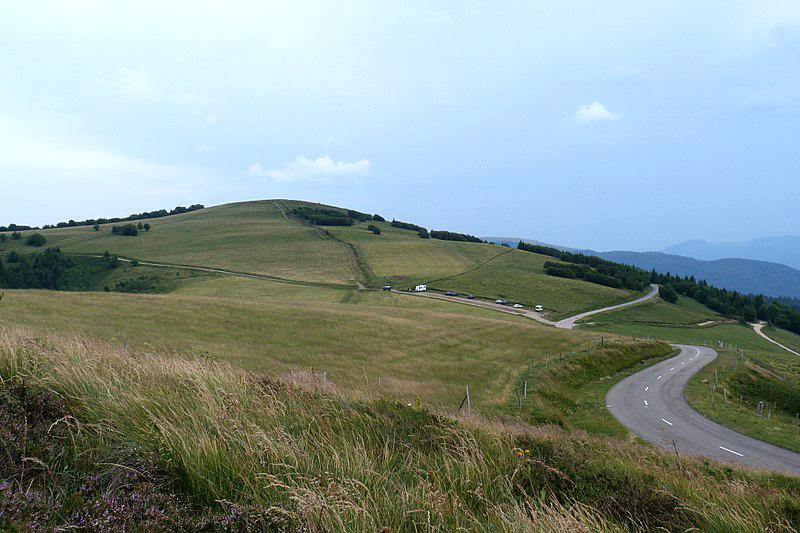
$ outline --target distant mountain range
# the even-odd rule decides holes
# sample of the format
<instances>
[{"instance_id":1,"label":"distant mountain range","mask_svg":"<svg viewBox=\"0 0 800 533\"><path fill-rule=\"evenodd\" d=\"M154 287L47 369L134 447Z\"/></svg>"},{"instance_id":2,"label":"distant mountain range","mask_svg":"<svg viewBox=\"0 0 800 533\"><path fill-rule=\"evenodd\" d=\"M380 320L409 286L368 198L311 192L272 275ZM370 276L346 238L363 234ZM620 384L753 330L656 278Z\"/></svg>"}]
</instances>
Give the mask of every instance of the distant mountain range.
<instances>
[{"instance_id":1,"label":"distant mountain range","mask_svg":"<svg viewBox=\"0 0 800 533\"><path fill-rule=\"evenodd\" d=\"M599 256L608 260L633 265L644 269L704 279L710 284L744 293L755 293L773 297L783 297L800 298L800 271L784 264L746 258L722 258L710 260L703 260L670 253L621 251L601 252L584 249L576 249L523 238L521 240L565 250ZM669 249L685 246L687 251L711 253L715 245L709 242L710 247L705 248L701 245L702 241L688 241ZM484 237L487 241L516 247L520 238ZM776 239L761 239L752 243L785 239L788 249L794 240L800 245L800 237L787 237ZM779 249L777 245L768 245L764 243L760 248L777 254ZM741 250L756 250L759 245L748 248L744 242L729 246L739 246ZM790 257L787 251L782 257Z\"/></svg>"},{"instance_id":2,"label":"distant mountain range","mask_svg":"<svg viewBox=\"0 0 800 533\"><path fill-rule=\"evenodd\" d=\"M800 236L784 236L782 237L772 237L743 242L725 243L714 243L696 239L683 242L662 250L663 253L685 256L703 260L712 260L728 258L737 258L757 260L783 264L800 270Z\"/></svg>"}]
</instances>

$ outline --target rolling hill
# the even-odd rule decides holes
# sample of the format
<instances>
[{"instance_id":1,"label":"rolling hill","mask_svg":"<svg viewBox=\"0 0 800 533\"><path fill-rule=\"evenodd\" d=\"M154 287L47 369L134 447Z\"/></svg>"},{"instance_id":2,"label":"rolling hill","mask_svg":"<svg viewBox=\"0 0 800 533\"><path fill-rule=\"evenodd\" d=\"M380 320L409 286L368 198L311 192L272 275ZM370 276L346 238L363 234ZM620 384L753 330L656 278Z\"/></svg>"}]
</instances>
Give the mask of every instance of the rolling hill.
<instances>
[{"instance_id":1,"label":"rolling hill","mask_svg":"<svg viewBox=\"0 0 800 533\"><path fill-rule=\"evenodd\" d=\"M686 241L661 250L665 253L686 256L702 260L712 260L730 258L741 258L782 264L800 270L800 236L785 236L781 237L771 237L742 242L716 243L696 239Z\"/></svg>"}]
</instances>

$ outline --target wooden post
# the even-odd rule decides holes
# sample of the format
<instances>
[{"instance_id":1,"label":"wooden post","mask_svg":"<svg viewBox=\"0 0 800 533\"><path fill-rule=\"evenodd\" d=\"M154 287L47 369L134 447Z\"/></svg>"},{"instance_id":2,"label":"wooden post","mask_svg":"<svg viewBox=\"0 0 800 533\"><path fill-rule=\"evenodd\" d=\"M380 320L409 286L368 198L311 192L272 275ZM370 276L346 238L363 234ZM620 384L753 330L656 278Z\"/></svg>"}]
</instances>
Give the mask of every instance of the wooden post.
<instances>
[{"instance_id":1,"label":"wooden post","mask_svg":"<svg viewBox=\"0 0 800 533\"><path fill-rule=\"evenodd\" d=\"M524 397L527 398L528 382L527 378L526 380L525 378L524 385Z\"/></svg>"},{"instance_id":2,"label":"wooden post","mask_svg":"<svg viewBox=\"0 0 800 533\"><path fill-rule=\"evenodd\" d=\"M469 388L469 386L467 383L466 388L466 393L467 405L468 413L471 413L471 400Z\"/></svg>"}]
</instances>

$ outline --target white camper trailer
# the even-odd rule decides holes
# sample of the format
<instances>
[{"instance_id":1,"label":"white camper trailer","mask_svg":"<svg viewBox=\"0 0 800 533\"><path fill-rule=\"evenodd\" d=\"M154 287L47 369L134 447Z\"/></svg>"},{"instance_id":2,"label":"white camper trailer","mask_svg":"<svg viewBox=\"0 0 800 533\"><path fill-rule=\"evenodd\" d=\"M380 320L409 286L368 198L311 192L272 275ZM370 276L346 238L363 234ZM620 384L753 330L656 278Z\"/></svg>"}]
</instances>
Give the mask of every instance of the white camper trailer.
<instances>
[{"instance_id":1,"label":"white camper trailer","mask_svg":"<svg viewBox=\"0 0 800 533\"><path fill-rule=\"evenodd\" d=\"M416 291L414 292L423 292L427 290L427 285L423 285L425 284L421 285L417 285L414 290Z\"/></svg>"}]
</instances>

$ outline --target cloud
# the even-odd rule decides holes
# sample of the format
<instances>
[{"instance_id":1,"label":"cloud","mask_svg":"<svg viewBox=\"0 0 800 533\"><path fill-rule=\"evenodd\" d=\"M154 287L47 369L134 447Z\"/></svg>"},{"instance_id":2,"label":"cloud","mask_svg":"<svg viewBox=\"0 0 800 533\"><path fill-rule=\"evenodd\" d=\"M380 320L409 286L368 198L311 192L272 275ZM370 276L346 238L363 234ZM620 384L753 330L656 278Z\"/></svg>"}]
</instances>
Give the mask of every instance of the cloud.
<instances>
[{"instance_id":1,"label":"cloud","mask_svg":"<svg viewBox=\"0 0 800 533\"><path fill-rule=\"evenodd\" d=\"M124 96L132 100L142 101L149 100L155 100L157 97L157 92L153 81L148 71L145 67L140 66L135 68L129 68L125 67L118 69L114 77L109 80L102 80L104 83L112 85Z\"/></svg>"},{"instance_id":2,"label":"cloud","mask_svg":"<svg viewBox=\"0 0 800 533\"><path fill-rule=\"evenodd\" d=\"M265 170L260 162L253 163L247 168L246 174L256 177L262 177L279 182L288 182L309 181L322 182L353 181L371 173L371 162L366 159L350 162L334 161L330 156L326 155L312 159L300 156L293 161L285 164L279 169Z\"/></svg>"},{"instance_id":3,"label":"cloud","mask_svg":"<svg viewBox=\"0 0 800 533\"><path fill-rule=\"evenodd\" d=\"M189 107L204 107L209 103L209 99L204 96L193 91L187 91L175 97L175 100L178 104Z\"/></svg>"},{"instance_id":4,"label":"cloud","mask_svg":"<svg viewBox=\"0 0 800 533\"><path fill-rule=\"evenodd\" d=\"M219 118L217 114L210 114L206 116L205 121L208 124L216 124L219 122Z\"/></svg>"},{"instance_id":5,"label":"cloud","mask_svg":"<svg viewBox=\"0 0 800 533\"><path fill-rule=\"evenodd\" d=\"M584 123L597 120L618 120L623 117L618 114L610 111L602 104L596 101L588 105L580 105L574 115L574 119L575 121Z\"/></svg>"},{"instance_id":6,"label":"cloud","mask_svg":"<svg viewBox=\"0 0 800 533\"><path fill-rule=\"evenodd\" d=\"M207 143L203 143L195 147L195 151L199 154L207 154L213 152L214 148L210 145Z\"/></svg>"}]
</instances>

